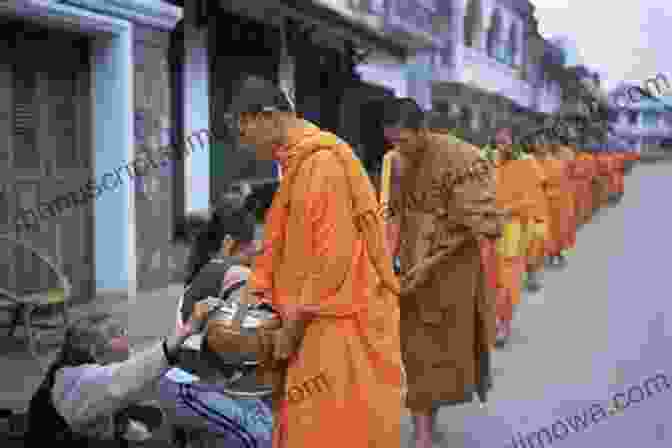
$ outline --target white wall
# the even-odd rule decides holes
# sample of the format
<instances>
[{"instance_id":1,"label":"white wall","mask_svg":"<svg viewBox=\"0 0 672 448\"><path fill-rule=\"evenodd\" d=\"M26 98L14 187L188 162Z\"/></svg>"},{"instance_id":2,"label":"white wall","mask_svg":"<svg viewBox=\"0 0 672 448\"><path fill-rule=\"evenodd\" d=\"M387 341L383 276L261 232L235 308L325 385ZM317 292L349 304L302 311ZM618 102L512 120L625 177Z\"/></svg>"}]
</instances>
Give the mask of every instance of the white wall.
<instances>
[{"instance_id":1,"label":"white wall","mask_svg":"<svg viewBox=\"0 0 672 448\"><path fill-rule=\"evenodd\" d=\"M400 64L364 64L357 67L357 71L361 74L363 81L383 86L390 89L394 90L396 97L404 97L408 95L408 90L407 86L406 73L404 67Z\"/></svg>"}]
</instances>

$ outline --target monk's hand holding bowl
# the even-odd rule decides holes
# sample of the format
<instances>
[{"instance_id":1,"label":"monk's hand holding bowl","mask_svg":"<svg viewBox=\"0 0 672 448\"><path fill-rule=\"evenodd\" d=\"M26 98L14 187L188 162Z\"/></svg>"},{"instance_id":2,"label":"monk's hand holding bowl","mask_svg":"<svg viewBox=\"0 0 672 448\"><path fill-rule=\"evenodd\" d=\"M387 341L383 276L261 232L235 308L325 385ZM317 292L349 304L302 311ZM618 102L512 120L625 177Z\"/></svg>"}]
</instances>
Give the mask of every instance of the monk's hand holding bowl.
<instances>
[{"instance_id":1,"label":"monk's hand holding bowl","mask_svg":"<svg viewBox=\"0 0 672 448\"><path fill-rule=\"evenodd\" d=\"M318 307L315 305L290 305L288 306L283 306L283 324L282 328L274 332L273 344L274 352L273 358L277 361L285 361L289 359L298 352L307 327L311 320L317 316Z\"/></svg>"}]
</instances>

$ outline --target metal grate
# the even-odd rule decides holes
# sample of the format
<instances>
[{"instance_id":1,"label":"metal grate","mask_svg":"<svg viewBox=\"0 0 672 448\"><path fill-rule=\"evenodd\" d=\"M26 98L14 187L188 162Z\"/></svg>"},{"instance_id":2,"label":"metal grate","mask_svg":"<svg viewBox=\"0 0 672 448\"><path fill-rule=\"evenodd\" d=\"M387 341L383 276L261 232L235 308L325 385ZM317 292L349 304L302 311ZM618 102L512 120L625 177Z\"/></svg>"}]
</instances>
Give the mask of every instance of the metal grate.
<instances>
[{"instance_id":1,"label":"metal grate","mask_svg":"<svg viewBox=\"0 0 672 448\"><path fill-rule=\"evenodd\" d=\"M14 135L21 136L32 135L35 129L35 121L34 110L36 90L36 72L31 70L26 70L18 64L14 64L14 127L13 129Z\"/></svg>"}]
</instances>

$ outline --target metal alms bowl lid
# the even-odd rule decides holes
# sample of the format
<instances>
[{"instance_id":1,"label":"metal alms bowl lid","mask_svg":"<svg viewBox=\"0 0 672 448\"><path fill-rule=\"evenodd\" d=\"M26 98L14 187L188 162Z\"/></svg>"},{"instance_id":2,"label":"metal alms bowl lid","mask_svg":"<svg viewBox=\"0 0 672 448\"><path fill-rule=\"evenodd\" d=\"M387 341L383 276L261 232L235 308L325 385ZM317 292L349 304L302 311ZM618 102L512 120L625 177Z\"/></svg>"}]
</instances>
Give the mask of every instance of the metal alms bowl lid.
<instances>
[{"instance_id":1,"label":"metal alms bowl lid","mask_svg":"<svg viewBox=\"0 0 672 448\"><path fill-rule=\"evenodd\" d=\"M248 310L248 311L241 324L242 328L254 329L263 326L263 323L272 320L279 319L278 313L252 308ZM213 314L210 320L217 321L223 321L232 323L239 306L238 302L227 302Z\"/></svg>"}]
</instances>

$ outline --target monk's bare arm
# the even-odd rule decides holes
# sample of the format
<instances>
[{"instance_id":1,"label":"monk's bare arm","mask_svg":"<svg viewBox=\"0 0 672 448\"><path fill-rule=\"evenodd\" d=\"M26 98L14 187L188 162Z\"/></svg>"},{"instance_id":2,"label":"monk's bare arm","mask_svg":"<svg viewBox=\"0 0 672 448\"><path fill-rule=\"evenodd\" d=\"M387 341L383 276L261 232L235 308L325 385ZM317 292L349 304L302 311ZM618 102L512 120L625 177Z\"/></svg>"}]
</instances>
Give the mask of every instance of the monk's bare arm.
<instances>
[{"instance_id":1,"label":"monk's bare arm","mask_svg":"<svg viewBox=\"0 0 672 448\"><path fill-rule=\"evenodd\" d=\"M399 229L401 224L402 204L401 186L402 168L402 163L398 155L392 159L392 169L390 181L390 191L389 202L386 206L386 215L383 217L387 225L388 239L390 245L390 249L393 256L398 256L400 247L400 234Z\"/></svg>"},{"instance_id":2,"label":"monk's bare arm","mask_svg":"<svg viewBox=\"0 0 672 448\"><path fill-rule=\"evenodd\" d=\"M321 298L327 297L336 292L342 285L351 267L354 243L356 236L353 221L353 213L348 185L344 170L339 160L332 154L326 151L317 154L307 161L305 175L301 182L308 182L306 197L298 199L299 215L306 233L306 238L310 238L313 250L311 258L303 261L303 266L307 271L298 304L318 303Z\"/></svg>"}]
</instances>

